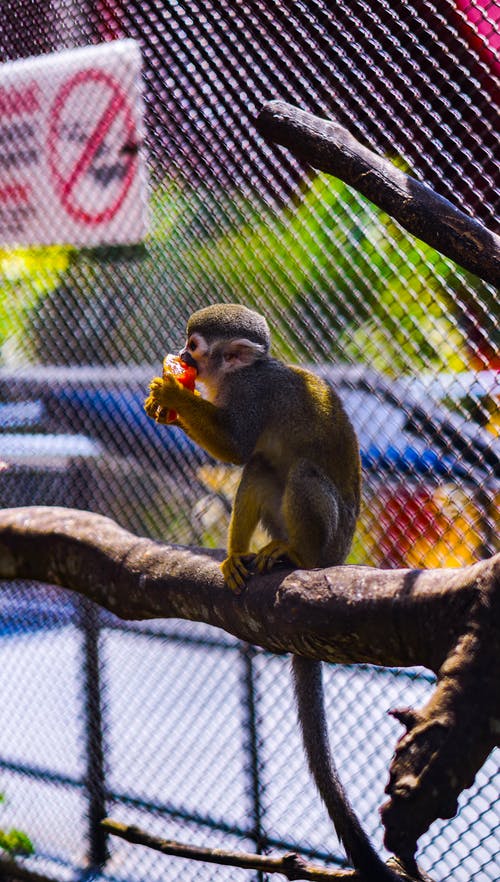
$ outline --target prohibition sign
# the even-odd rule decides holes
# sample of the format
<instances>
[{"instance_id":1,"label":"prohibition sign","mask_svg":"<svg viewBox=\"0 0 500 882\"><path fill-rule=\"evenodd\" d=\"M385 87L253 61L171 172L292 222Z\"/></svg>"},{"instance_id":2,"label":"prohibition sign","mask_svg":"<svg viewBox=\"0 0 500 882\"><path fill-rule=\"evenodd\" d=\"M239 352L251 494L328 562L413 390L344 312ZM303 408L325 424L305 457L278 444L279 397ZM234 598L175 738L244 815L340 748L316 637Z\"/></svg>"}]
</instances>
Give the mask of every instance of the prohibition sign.
<instances>
[{"instance_id":1,"label":"prohibition sign","mask_svg":"<svg viewBox=\"0 0 500 882\"><path fill-rule=\"evenodd\" d=\"M85 224L95 226L112 219L120 209L128 192L137 168L137 156L122 150L135 141L135 128L133 116L125 94L120 84L108 73L100 69L88 69L79 72L67 80L56 95L49 122L48 139L48 163L61 204L72 218ZM108 203L93 212L91 204L86 206L82 193L83 176L89 171L93 161L105 147L105 140L112 127L119 128L119 147L113 151L117 167L119 163L123 173L118 188L114 187L110 192ZM105 106L97 120L80 141L76 157L69 168L63 162L63 151L67 146L63 130L63 116L73 100L76 108L83 106L84 98L76 90L82 91L88 83L100 85L105 98ZM92 197L90 191L87 199L91 203ZM89 91L89 101L93 98Z\"/></svg>"}]
</instances>

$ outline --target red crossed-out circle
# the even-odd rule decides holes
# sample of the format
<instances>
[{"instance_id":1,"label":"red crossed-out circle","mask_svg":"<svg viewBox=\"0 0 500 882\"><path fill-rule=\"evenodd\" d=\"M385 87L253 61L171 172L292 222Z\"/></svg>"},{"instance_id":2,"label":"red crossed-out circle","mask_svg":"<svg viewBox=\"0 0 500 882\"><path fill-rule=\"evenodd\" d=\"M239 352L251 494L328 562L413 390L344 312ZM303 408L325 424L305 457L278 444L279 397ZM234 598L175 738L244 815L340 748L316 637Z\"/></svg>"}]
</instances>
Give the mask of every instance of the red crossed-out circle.
<instances>
[{"instance_id":1,"label":"red crossed-out circle","mask_svg":"<svg viewBox=\"0 0 500 882\"><path fill-rule=\"evenodd\" d=\"M98 212L92 212L91 207L86 208L77 202L74 190L92 162L112 125L119 114L123 114L123 146L130 144L134 137L135 128L132 114L125 94L120 85L111 75L100 69L89 69L77 73L65 82L56 96L49 121L48 142L48 162L61 203L72 218L90 225L97 225L113 218L123 203L136 172L137 158L133 155L127 158L127 169L121 183L121 188L111 204ZM61 170L61 153L65 142L61 135L61 117L67 103L75 89L87 83L101 83L109 92L109 99L103 112L83 145L80 153L70 172L63 174Z\"/></svg>"}]
</instances>

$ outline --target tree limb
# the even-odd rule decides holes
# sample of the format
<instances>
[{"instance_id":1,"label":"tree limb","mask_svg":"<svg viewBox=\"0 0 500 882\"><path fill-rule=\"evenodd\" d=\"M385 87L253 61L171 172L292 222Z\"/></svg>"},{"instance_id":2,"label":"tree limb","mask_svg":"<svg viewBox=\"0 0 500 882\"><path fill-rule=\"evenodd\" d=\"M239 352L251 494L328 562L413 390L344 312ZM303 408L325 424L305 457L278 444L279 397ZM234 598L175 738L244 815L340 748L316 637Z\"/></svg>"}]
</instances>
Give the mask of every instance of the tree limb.
<instances>
[{"instance_id":1,"label":"tree limb","mask_svg":"<svg viewBox=\"0 0 500 882\"><path fill-rule=\"evenodd\" d=\"M418 711L400 710L394 713L408 730L399 742L391 768L387 792L390 798L383 809L387 848L406 858L415 852L417 839L437 817L448 817L455 812L458 794L471 783L493 747L500 743L500 699L498 679L500 612L500 555L462 569L410 570L380 570L367 567L345 566L309 571L277 570L266 576L254 576L242 596L236 598L224 585L218 564L225 552L165 545L136 537L101 515L68 509L35 507L0 511L0 579L28 579L59 585L79 592L124 619L177 618L207 622L273 652L288 652L333 662L360 662L393 666L423 665L437 672L437 688L427 705Z\"/></svg>"},{"instance_id":2,"label":"tree limb","mask_svg":"<svg viewBox=\"0 0 500 882\"><path fill-rule=\"evenodd\" d=\"M106 817L101 823L104 829L109 833L135 844L139 844L168 855L177 856L198 861L257 870L268 873L278 873L290 880L312 880L312 882L367 882L356 870L332 869L308 863L301 856L294 852L290 852L280 857L243 852L239 852L187 845L176 841L157 837L134 825L127 825ZM394 858L388 861L389 866L397 873L402 882L413 882L413 878L408 875ZM422 875L421 882L431 882L429 877Z\"/></svg>"},{"instance_id":3,"label":"tree limb","mask_svg":"<svg viewBox=\"0 0 500 882\"><path fill-rule=\"evenodd\" d=\"M289 149L296 157L317 169L335 176L351 186L393 217L408 231L460 265L488 282L498 285L500 281L500 237L460 210L449 201L358 142L346 129L336 122L322 119L282 101L271 101L264 106L257 119L257 127L264 137Z\"/></svg>"}]
</instances>

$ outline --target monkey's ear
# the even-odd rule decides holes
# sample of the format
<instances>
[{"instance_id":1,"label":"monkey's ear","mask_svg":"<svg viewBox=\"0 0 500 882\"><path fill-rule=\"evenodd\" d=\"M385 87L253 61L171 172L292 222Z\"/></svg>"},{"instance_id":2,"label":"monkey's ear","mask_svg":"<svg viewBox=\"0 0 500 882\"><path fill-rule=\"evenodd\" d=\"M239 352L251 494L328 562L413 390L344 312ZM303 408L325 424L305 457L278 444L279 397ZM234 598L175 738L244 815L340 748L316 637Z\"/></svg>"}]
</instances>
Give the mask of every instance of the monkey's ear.
<instances>
[{"instance_id":1,"label":"monkey's ear","mask_svg":"<svg viewBox=\"0 0 500 882\"><path fill-rule=\"evenodd\" d=\"M266 351L265 347L253 341L243 338L239 339L234 339L224 343L222 352L224 369L226 371L232 371L250 365L259 358L265 355Z\"/></svg>"}]
</instances>

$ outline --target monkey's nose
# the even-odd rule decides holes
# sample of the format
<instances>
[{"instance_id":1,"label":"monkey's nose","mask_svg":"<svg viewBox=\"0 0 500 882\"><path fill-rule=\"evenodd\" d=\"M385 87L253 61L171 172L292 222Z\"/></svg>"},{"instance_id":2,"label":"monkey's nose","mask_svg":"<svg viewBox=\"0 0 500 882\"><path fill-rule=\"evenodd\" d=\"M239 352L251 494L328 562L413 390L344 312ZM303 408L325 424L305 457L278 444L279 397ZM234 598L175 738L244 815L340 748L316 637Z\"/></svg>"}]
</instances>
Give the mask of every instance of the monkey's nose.
<instances>
[{"instance_id":1,"label":"monkey's nose","mask_svg":"<svg viewBox=\"0 0 500 882\"><path fill-rule=\"evenodd\" d=\"M187 348L179 352L179 357L184 363L193 368L197 369L197 364L195 360Z\"/></svg>"}]
</instances>

